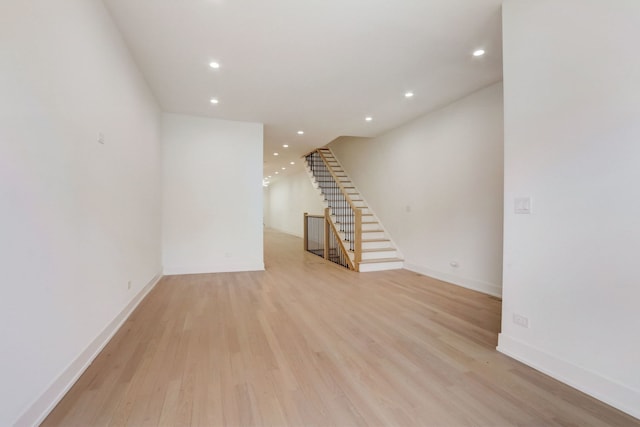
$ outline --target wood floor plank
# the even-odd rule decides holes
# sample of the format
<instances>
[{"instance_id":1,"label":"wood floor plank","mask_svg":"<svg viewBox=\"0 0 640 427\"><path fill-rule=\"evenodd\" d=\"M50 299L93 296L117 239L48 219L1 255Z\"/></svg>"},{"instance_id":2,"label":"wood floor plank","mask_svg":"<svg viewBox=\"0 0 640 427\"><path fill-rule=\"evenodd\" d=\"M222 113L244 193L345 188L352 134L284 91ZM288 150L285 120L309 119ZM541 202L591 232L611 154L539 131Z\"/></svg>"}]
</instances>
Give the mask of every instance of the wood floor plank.
<instances>
[{"instance_id":1,"label":"wood floor plank","mask_svg":"<svg viewBox=\"0 0 640 427\"><path fill-rule=\"evenodd\" d=\"M299 238L267 230L265 234L265 271L163 277L42 425L46 426L433 426L640 426L639 421L495 351L500 324L501 304L499 299L403 270L365 273L350 272L302 250Z\"/></svg>"}]
</instances>

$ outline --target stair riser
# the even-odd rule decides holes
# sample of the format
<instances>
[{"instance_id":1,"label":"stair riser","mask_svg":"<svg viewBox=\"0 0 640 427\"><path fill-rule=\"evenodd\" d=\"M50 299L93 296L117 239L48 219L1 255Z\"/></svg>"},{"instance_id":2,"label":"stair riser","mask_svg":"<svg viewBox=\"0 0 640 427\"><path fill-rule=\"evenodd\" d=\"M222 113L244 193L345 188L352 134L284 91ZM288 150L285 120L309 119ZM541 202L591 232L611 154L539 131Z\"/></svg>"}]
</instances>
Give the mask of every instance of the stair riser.
<instances>
[{"instance_id":1,"label":"stair riser","mask_svg":"<svg viewBox=\"0 0 640 427\"><path fill-rule=\"evenodd\" d=\"M385 233L381 231L377 231L371 232L372 231L368 232L364 232L363 231L362 236L364 240L373 239L381 239L385 238Z\"/></svg>"},{"instance_id":2,"label":"stair riser","mask_svg":"<svg viewBox=\"0 0 640 427\"><path fill-rule=\"evenodd\" d=\"M382 271L386 270L401 269L403 268L403 261L398 261L396 262L373 263L371 264L360 264L359 272L363 272Z\"/></svg>"},{"instance_id":3,"label":"stair riser","mask_svg":"<svg viewBox=\"0 0 640 427\"><path fill-rule=\"evenodd\" d=\"M362 230L365 231L377 230L381 229L379 223L373 223L369 224L362 224ZM344 221L338 221L338 223L343 224L352 224L353 222L348 219L344 219Z\"/></svg>"},{"instance_id":4,"label":"stair riser","mask_svg":"<svg viewBox=\"0 0 640 427\"><path fill-rule=\"evenodd\" d=\"M362 248L365 249L373 249L390 248L391 246L391 242L389 241L384 241L380 242L363 242L362 244Z\"/></svg>"},{"instance_id":5,"label":"stair riser","mask_svg":"<svg viewBox=\"0 0 640 427\"><path fill-rule=\"evenodd\" d=\"M390 251L372 252L363 252L362 255L362 259L365 260L383 259L388 258L397 258L397 251L395 250L388 250Z\"/></svg>"}]
</instances>

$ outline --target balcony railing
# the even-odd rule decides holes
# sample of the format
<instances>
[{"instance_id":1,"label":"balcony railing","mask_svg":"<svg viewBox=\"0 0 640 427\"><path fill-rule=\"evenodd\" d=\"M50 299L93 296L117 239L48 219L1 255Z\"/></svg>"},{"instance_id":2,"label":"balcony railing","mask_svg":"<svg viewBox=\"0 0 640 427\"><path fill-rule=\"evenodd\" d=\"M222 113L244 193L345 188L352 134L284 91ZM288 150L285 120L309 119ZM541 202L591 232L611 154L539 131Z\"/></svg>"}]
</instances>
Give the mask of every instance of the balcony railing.
<instances>
[{"instance_id":1,"label":"balcony railing","mask_svg":"<svg viewBox=\"0 0 640 427\"><path fill-rule=\"evenodd\" d=\"M356 265L351 258L335 226L331 221L329 214L329 208L326 208L324 216L304 214L304 250L312 253L330 261L352 270L357 270Z\"/></svg>"}]
</instances>

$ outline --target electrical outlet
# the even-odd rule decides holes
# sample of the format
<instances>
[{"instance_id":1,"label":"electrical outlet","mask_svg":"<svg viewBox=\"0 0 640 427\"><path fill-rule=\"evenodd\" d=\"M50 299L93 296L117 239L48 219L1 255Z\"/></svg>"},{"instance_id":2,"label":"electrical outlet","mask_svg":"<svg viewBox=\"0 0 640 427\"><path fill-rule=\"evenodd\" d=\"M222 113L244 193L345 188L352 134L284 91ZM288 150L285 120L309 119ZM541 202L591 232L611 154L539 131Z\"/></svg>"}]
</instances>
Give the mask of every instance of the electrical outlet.
<instances>
[{"instance_id":1,"label":"electrical outlet","mask_svg":"<svg viewBox=\"0 0 640 427\"><path fill-rule=\"evenodd\" d=\"M132 285L132 281L130 280L129 280L127 285L127 289L130 290Z\"/></svg>"},{"instance_id":2,"label":"electrical outlet","mask_svg":"<svg viewBox=\"0 0 640 427\"><path fill-rule=\"evenodd\" d=\"M513 322L516 324L525 328L529 328L529 322L527 317L521 315L515 314L513 314Z\"/></svg>"},{"instance_id":3,"label":"electrical outlet","mask_svg":"<svg viewBox=\"0 0 640 427\"><path fill-rule=\"evenodd\" d=\"M516 197L514 200L514 214L532 214L532 202L531 197Z\"/></svg>"}]
</instances>

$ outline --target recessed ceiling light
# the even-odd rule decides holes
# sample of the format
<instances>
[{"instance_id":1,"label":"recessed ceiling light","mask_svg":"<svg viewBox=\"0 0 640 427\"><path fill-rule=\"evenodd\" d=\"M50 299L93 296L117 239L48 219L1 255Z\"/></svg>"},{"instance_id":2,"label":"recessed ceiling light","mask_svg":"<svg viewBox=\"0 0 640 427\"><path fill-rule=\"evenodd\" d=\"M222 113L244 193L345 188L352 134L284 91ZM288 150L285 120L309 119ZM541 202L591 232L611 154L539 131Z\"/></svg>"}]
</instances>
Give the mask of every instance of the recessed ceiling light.
<instances>
[{"instance_id":1,"label":"recessed ceiling light","mask_svg":"<svg viewBox=\"0 0 640 427\"><path fill-rule=\"evenodd\" d=\"M273 153L274 156L278 156L280 154L276 152Z\"/></svg>"},{"instance_id":2,"label":"recessed ceiling light","mask_svg":"<svg viewBox=\"0 0 640 427\"><path fill-rule=\"evenodd\" d=\"M280 169L285 170L286 170L286 167L283 167Z\"/></svg>"},{"instance_id":3,"label":"recessed ceiling light","mask_svg":"<svg viewBox=\"0 0 640 427\"><path fill-rule=\"evenodd\" d=\"M268 178L272 178L271 174L270 176L269 174Z\"/></svg>"},{"instance_id":4,"label":"recessed ceiling light","mask_svg":"<svg viewBox=\"0 0 640 427\"><path fill-rule=\"evenodd\" d=\"M288 144L284 144L283 147L283 148L287 148L290 146Z\"/></svg>"},{"instance_id":5,"label":"recessed ceiling light","mask_svg":"<svg viewBox=\"0 0 640 427\"><path fill-rule=\"evenodd\" d=\"M214 98L213 98L210 100L211 104L217 104L219 103L218 99Z\"/></svg>"},{"instance_id":6,"label":"recessed ceiling light","mask_svg":"<svg viewBox=\"0 0 640 427\"><path fill-rule=\"evenodd\" d=\"M409 91L410 92L407 92L403 95L407 98L410 98L414 96L414 93Z\"/></svg>"},{"instance_id":7,"label":"recessed ceiling light","mask_svg":"<svg viewBox=\"0 0 640 427\"><path fill-rule=\"evenodd\" d=\"M293 165L296 163L293 161L291 161L290 164Z\"/></svg>"},{"instance_id":8,"label":"recessed ceiling light","mask_svg":"<svg viewBox=\"0 0 640 427\"><path fill-rule=\"evenodd\" d=\"M473 52L473 56L477 57L481 56L485 54L485 50L481 49L478 49Z\"/></svg>"},{"instance_id":9,"label":"recessed ceiling light","mask_svg":"<svg viewBox=\"0 0 640 427\"><path fill-rule=\"evenodd\" d=\"M220 64L217 62L211 62L210 61L209 66L214 69L218 69L220 68Z\"/></svg>"},{"instance_id":10,"label":"recessed ceiling light","mask_svg":"<svg viewBox=\"0 0 640 427\"><path fill-rule=\"evenodd\" d=\"M297 134L302 135L304 134L304 131L300 130L297 132Z\"/></svg>"},{"instance_id":11,"label":"recessed ceiling light","mask_svg":"<svg viewBox=\"0 0 640 427\"><path fill-rule=\"evenodd\" d=\"M280 173L278 172L277 170L275 173L276 175Z\"/></svg>"},{"instance_id":12,"label":"recessed ceiling light","mask_svg":"<svg viewBox=\"0 0 640 427\"><path fill-rule=\"evenodd\" d=\"M372 117L369 116L364 119L369 122L372 121Z\"/></svg>"}]
</instances>

